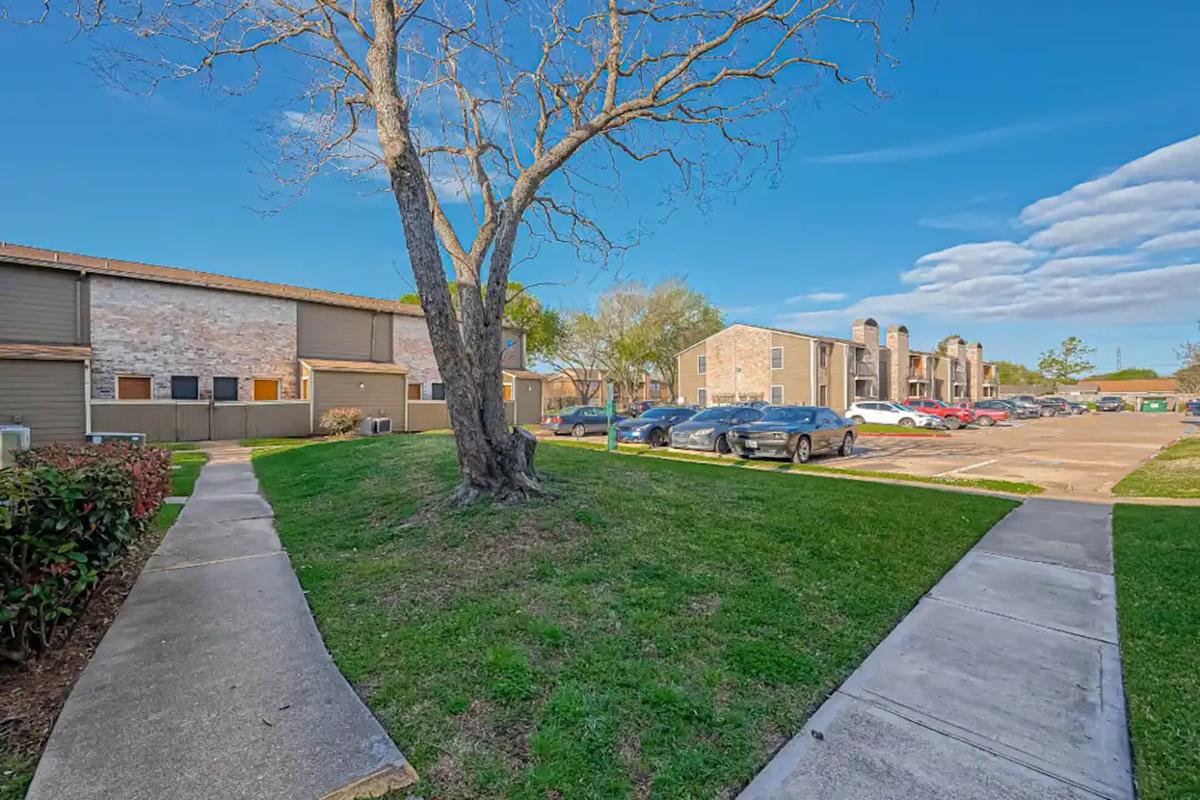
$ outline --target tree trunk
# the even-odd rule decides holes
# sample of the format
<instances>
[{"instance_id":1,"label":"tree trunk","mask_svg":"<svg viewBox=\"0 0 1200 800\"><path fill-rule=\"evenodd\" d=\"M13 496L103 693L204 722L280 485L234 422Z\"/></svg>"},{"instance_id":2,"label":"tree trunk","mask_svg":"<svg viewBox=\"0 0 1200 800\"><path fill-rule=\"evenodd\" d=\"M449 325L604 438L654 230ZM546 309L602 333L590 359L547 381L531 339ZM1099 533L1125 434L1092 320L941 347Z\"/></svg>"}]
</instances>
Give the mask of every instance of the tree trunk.
<instances>
[{"instance_id":1,"label":"tree trunk","mask_svg":"<svg viewBox=\"0 0 1200 800\"><path fill-rule=\"evenodd\" d=\"M542 490L533 466L536 438L520 428L508 429L502 395L501 356L501 332L507 280L519 218L509 206L503 211L489 269L489 283L500 285L499 291L490 286L486 304L479 293L478 265L455 263L459 289L461 321L452 304L427 189L426 178L410 133L409 111L400 94L396 76L397 45L394 36L376 35L368 53L378 134L392 190L400 212L410 261L421 299L434 355L445 387L448 412L455 439L462 480L453 497L458 503L468 503L486 495L505 503L524 501ZM372 11L377 31L395 30L395 6L391 0L372 0Z\"/></svg>"}]
</instances>

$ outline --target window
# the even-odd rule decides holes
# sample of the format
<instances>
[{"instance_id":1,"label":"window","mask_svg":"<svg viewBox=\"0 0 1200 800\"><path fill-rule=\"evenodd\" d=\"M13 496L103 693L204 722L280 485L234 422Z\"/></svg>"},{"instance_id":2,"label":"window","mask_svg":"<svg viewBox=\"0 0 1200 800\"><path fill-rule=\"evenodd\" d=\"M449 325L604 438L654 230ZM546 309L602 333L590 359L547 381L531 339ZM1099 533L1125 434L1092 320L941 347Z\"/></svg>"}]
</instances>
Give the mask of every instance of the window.
<instances>
[{"instance_id":1,"label":"window","mask_svg":"<svg viewBox=\"0 0 1200 800\"><path fill-rule=\"evenodd\" d=\"M510 384L503 384L503 400L506 402L511 402L513 399L513 386Z\"/></svg>"},{"instance_id":2,"label":"window","mask_svg":"<svg viewBox=\"0 0 1200 800\"><path fill-rule=\"evenodd\" d=\"M198 378L195 376L171 376L171 399L176 400L194 400L198 399Z\"/></svg>"},{"instance_id":3,"label":"window","mask_svg":"<svg viewBox=\"0 0 1200 800\"><path fill-rule=\"evenodd\" d=\"M824 343L818 344L819 356L819 366L824 369L827 365L827 347Z\"/></svg>"},{"instance_id":4,"label":"window","mask_svg":"<svg viewBox=\"0 0 1200 800\"><path fill-rule=\"evenodd\" d=\"M706 356L702 355L703 356L698 356L697 363L697 374L706 374Z\"/></svg>"},{"instance_id":5,"label":"window","mask_svg":"<svg viewBox=\"0 0 1200 800\"><path fill-rule=\"evenodd\" d=\"M213 377L213 399L216 401L236 401L238 398L238 379L235 377Z\"/></svg>"},{"instance_id":6,"label":"window","mask_svg":"<svg viewBox=\"0 0 1200 800\"><path fill-rule=\"evenodd\" d=\"M781 385L772 385L770 388L770 403L773 405L780 405L784 403L784 387Z\"/></svg>"},{"instance_id":7,"label":"window","mask_svg":"<svg viewBox=\"0 0 1200 800\"><path fill-rule=\"evenodd\" d=\"M652 380L650 383L650 392L658 394L661 390L661 386L660 382L656 380Z\"/></svg>"},{"instance_id":8,"label":"window","mask_svg":"<svg viewBox=\"0 0 1200 800\"><path fill-rule=\"evenodd\" d=\"M409 400L421 400L421 384L417 383L409 383L407 386L407 396Z\"/></svg>"},{"instance_id":9,"label":"window","mask_svg":"<svg viewBox=\"0 0 1200 800\"><path fill-rule=\"evenodd\" d=\"M301 388L300 399L305 400L309 400L309 378L307 375L301 378Z\"/></svg>"},{"instance_id":10,"label":"window","mask_svg":"<svg viewBox=\"0 0 1200 800\"><path fill-rule=\"evenodd\" d=\"M827 404L827 389L828 389L827 385L820 385L818 388L818 404L823 406Z\"/></svg>"},{"instance_id":11,"label":"window","mask_svg":"<svg viewBox=\"0 0 1200 800\"><path fill-rule=\"evenodd\" d=\"M771 369L779 369L783 368L783 347L773 347L770 349Z\"/></svg>"},{"instance_id":12,"label":"window","mask_svg":"<svg viewBox=\"0 0 1200 800\"><path fill-rule=\"evenodd\" d=\"M431 383L431 397L435 400L445 400L445 392L443 383Z\"/></svg>"},{"instance_id":13,"label":"window","mask_svg":"<svg viewBox=\"0 0 1200 800\"><path fill-rule=\"evenodd\" d=\"M705 388L701 388L697 390L697 404L702 407L706 406L707 398L707 393Z\"/></svg>"},{"instance_id":14,"label":"window","mask_svg":"<svg viewBox=\"0 0 1200 800\"><path fill-rule=\"evenodd\" d=\"M120 400L148 400L152 398L151 385L151 378L147 376L117 376L116 397Z\"/></svg>"},{"instance_id":15,"label":"window","mask_svg":"<svg viewBox=\"0 0 1200 800\"><path fill-rule=\"evenodd\" d=\"M257 378L253 380L252 397L254 401L274 401L280 399L280 383L279 379L263 379Z\"/></svg>"}]
</instances>

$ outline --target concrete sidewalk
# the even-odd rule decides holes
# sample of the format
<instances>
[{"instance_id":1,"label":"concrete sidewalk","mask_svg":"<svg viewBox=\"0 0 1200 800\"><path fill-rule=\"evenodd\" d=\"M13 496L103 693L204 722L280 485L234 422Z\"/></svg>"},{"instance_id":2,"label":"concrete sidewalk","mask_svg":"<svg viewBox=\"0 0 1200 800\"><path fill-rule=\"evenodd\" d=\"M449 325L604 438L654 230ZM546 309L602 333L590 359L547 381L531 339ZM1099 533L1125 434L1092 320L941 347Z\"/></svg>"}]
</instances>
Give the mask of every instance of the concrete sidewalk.
<instances>
[{"instance_id":1,"label":"concrete sidewalk","mask_svg":"<svg viewBox=\"0 0 1200 800\"><path fill-rule=\"evenodd\" d=\"M91 799L154 800L245 800L373 797L413 783L417 777L394 744L335 667L320 638L295 575L274 531L271 508L259 493L246 448L215 448L178 520L150 561L65 705L40 762L28 796L29 800Z\"/></svg>"},{"instance_id":2,"label":"concrete sidewalk","mask_svg":"<svg viewBox=\"0 0 1200 800\"><path fill-rule=\"evenodd\" d=\"M1111 506L1031 499L999 523L913 610L739 796L743 800L845 798L849 800L998 800L1088 798L1133 799L1133 789L1117 633L1111 547Z\"/></svg>"}]
</instances>

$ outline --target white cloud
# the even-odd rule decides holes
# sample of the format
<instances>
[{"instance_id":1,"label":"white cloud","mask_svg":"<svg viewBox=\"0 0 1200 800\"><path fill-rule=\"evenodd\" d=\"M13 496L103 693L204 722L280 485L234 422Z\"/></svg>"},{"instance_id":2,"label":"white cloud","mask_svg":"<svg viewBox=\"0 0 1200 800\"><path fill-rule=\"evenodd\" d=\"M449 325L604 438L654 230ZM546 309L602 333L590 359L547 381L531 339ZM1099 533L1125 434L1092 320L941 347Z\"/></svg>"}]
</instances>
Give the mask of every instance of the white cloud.
<instances>
[{"instance_id":1,"label":"white cloud","mask_svg":"<svg viewBox=\"0 0 1200 800\"><path fill-rule=\"evenodd\" d=\"M1139 245L1139 250L1150 251L1163 251L1200 248L1200 229L1184 231L1161 235L1146 241Z\"/></svg>"},{"instance_id":2,"label":"white cloud","mask_svg":"<svg viewBox=\"0 0 1200 800\"><path fill-rule=\"evenodd\" d=\"M920 226L937 230L951 230L969 232L1008 232L1013 226L1011 220L1005 215L991 212L972 210L968 210L924 217L917 221Z\"/></svg>"},{"instance_id":3,"label":"white cloud","mask_svg":"<svg viewBox=\"0 0 1200 800\"><path fill-rule=\"evenodd\" d=\"M1200 261L1186 250L1200 252L1200 139L1200 135L1157 150L1064 192L1030 204L1020 213L1020 225L1030 233L1025 241L997 240L965 243L924 255L899 276L906 291L866 297L840 308L790 313L780 319L781 324L834 326L865 315L900 322L921 316L944 320L1032 321L1087 317L1103 323L1156 323L1191 320L1200 306Z\"/></svg>"},{"instance_id":4,"label":"white cloud","mask_svg":"<svg viewBox=\"0 0 1200 800\"><path fill-rule=\"evenodd\" d=\"M1082 122L1083 117L1037 121L1001 126L965 134L959 134L912 144L817 156L808 159L814 163L837 164L869 164L890 163L928 159L982 149L1013 139L1040 135Z\"/></svg>"},{"instance_id":5,"label":"white cloud","mask_svg":"<svg viewBox=\"0 0 1200 800\"><path fill-rule=\"evenodd\" d=\"M819 303L838 302L845 300L847 296L845 293L837 292L816 292L814 293L799 295L787 298L786 303L791 304L795 304L807 301Z\"/></svg>"}]
</instances>

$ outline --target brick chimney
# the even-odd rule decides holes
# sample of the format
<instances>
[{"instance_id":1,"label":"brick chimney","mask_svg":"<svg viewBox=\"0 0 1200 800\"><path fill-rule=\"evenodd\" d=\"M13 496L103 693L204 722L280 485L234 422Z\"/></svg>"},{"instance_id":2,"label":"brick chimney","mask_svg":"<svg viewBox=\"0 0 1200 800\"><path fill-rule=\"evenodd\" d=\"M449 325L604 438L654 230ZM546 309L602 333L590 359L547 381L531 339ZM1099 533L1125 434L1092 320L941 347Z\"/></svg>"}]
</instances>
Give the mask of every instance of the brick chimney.
<instances>
[{"instance_id":1,"label":"brick chimney","mask_svg":"<svg viewBox=\"0 0 1200 800\"><path fill-rule=\"evenodd\" d=\"M909 333L907 327L903 325L890 325L887 331L887 345L890 351L889 388L889 398L895 402L902 402L907 399L909 378Z\"/></svg>"},{"instance_id":2,"label":"brick chimney","mask_svg":"<svg viewBox=\"0 0 1200 800\"><path fill-rule=\"evenodd\" d=\"M880 340L878 323L872 318L854 320L852 331L852 340L863 346L866 351L864 362L865 366L856 366L855 373L848 378L850 382L848 394L848 403L859 397L879 398L881 389L879 379L879 360Z\"/></svg>"},{"instance_id":3,"label":"brick chimney","mask_svg":"<svg viewBox=\"0 0 1200 800\"><path fill-rule=\"evenodd\" d=\"M978 342L966 346L966 352L968 383L968 393L973 402L983 398L983 371L984 360L982 343Z\"/></svg>"}]
</instances>

